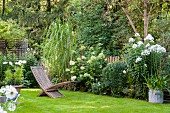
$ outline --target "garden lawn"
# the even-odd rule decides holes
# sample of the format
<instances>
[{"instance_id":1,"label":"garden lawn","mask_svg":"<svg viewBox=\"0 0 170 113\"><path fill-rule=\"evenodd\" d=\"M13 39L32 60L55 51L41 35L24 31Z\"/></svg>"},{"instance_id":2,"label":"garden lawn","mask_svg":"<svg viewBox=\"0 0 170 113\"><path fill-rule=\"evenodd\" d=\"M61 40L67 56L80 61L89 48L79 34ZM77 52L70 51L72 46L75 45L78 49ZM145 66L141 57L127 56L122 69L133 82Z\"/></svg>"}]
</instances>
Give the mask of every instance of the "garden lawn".
<instances>
[{"instance_id":1,"label":"garden lawn","mask_svg":"<svg viewBox=\"0 0 170 113\"><path fill-rule=\"evenodd\" d=\"M77 92L61 90L61 91L65 96L66 97L53 99L46 96L47 97L37 97L37 94L39 94L41 90L39 89L22 89L21 91L21 95L19 98L19 103L14 113L170 113L170 103L160 104L155 104L149 103L145 101L132 99L126 98L117 98L92 94L83 92Z\"/></svg>"}]
</instances>

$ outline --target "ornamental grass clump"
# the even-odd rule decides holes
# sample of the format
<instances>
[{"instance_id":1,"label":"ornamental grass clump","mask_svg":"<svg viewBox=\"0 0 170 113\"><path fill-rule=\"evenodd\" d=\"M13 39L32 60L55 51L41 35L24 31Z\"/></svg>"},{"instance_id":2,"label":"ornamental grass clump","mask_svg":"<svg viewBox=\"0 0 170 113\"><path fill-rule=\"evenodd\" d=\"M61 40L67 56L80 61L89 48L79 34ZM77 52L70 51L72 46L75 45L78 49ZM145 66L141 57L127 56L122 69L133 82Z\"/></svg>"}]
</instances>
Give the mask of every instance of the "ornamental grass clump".
<instances>
[{"instance_id":1,"label":"ornamental grass clump","mask_svg":"<svg viewBox=\"0 0 170 113\"><path fill-rule=\"evenodd\" d=\"M144 38L144 41L140 40L139 36L135 38L137 39L136 40L132 38L129 39L129 43L126 46L126 50L124 55L126 64L127 64L128 69L126 70L128 75L130 87L134 90L136 90L133 92L137 92L137 94L133 94L138 98L142 97L143 99L142 95L143 93L146 97L146 92L148 88L150 89L161 90L167 87L168 76L163 74L163 67L165 63L166 55L166 49L160 45L156 43L152 35L148 34L146 38Z\"/></svg>"}]
</instances>

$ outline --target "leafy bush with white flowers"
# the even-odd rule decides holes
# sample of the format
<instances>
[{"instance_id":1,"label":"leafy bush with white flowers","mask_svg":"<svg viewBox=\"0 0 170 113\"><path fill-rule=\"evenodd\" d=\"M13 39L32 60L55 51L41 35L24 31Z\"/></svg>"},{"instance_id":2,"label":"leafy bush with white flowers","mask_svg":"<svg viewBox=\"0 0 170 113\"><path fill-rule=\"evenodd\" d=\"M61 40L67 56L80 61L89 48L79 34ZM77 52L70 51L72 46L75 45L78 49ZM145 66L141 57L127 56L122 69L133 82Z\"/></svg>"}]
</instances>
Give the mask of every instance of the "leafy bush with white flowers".
<instances>
[{"instance_id":1,"label":"leafy bush with white flowers","mask_svg":"<svg viewBox=\"0 0 170 113\"><path fill-rule=\"evenodd\" d=\"M12 86L4 86L6 87L1 87L0 92L1 96L5 96L6 99L5 102L0 104L0 113L7 113L7 109L9 111L15 111L16 107L16 105L13 100L15 97L16 99L16 97L18 94L17 90Z\"/></svg>"},{"instance_id":2,"label":"leafy bush with white flowers","mask_svg":"<svg viewBox=\"0 0 170 113\"><path fill-rule=\"evenodd\" d=\"M95 47L86 47L82 45L78 50L77 48L77 53L75 50L74 53L74 59L70 60L69 64L69 68L68 68L65 70L67 75L74 76L77 78L75 79L81 82L77 83L76 90L89 91L91 91L91 84L95 81L99 79L102 72L102 67L103 69L106 65L106 62L104 53L102 51L98 51L101 45L99 42L98 47L94 48Z\"/></svg>"},{"instance_id":3,"label":"leafy bush with white flowers","mask_svg":"<svg viewBox=\"0 0 170 113\"><path fill-rule=\"evenodd\" d=\"M160 89L166 88L167 83L167 79L168 79L166 75L163 75L163 66L165 63L165 59L167 58L166 53L166 49L160 45L155 43L155 41L152 35L148 34L148 35L145 39L144 37L144 41L140 40L140 36L138 35L136 38L136 40L132 38L129 39L129 43L126 46L126 50L124 54L125 60L126 63L128 68L126 71L128 75L130 88L132 88L136 93L133 95L137 98L146 98L142 95L146 96L147 88L156 89Z\"/></svg>"}]
</instances>

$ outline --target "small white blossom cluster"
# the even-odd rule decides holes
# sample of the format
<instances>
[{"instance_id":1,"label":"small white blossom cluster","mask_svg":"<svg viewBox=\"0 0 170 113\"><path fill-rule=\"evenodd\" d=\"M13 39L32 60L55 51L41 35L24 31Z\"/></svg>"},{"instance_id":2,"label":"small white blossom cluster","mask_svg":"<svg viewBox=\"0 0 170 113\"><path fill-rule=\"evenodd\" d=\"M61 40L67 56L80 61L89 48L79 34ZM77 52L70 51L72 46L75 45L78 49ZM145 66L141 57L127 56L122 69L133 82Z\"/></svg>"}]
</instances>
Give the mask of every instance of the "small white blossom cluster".
<instances>
[{"instance_id":1,"label":"small white blossom cluster","mask_svg":"<svg viewBox=\"0 0 170 113\"><path fill-rule=\"evenodd\" d=\"M69 63L71 66L76 64L75 63L75 62L71 60L70 61Z\"/></svg>"},{"instance_id":2,"label":"small white blossom cluster","mask_svg":"<svg viewBox=\"0 0 170 113\"><path fill-rule=\"evenodd\" d=\"M0 91L1 95L6 96L7 100L5 101L10 100L16 97L18 93L16 89L12 86L11 85L9 86L1 87ZM16 107L15 103L11 101L10 102L6 102L5 105L8 109L10 111L15 111ZM7 110L6 112L2 106L0 106L0 113L7 113Z\"/></svg>"},{"instance_id":3,"label":"small white blossom cluster","mask_svg":"<svg viewBox=\"0 0 170 113\"><path fill-rule=\"evenodd\" d=\"M102 53L101 52L98 56L99 59L104 59L105 57L106 56Z\"/></svg>"},{"instance_id":4,"label":"small white blossom cluster","mask_svg":"<svg viewBox=\"0 0 170 113\"><path fill-rule=\"evenodd\" d=\"M152 45L148 42L152 42L150 43L154 42L154 39L151 34L148 34L144 40L146 42L139 41L135 44L132 45L132 48L135 49L138 47L141 47L139 46L144 45L144 50L141 51L141 56L145 56L150 55L151 52L160 53L165 53L166 51L166 49L160 45L158 44ZM135 62L137 63L141 61L143 59L141 57L137 57ZM129 38L129 43L134 42L135 42L135 39L131 38ZM141 35L135 34L136 37L139 36Z\"/></svg>"},{"instance_id":5,"label":"small white blossom cluster","mask_svg":"<svg viewBox=\"0 0 170 113\"><path fill-rule=\"evenodd\" d=\"M71 78L72 82L73 80L74 82L77 77L76 76L72 76Z\"/></svg>"},{"instance_id":6,"label":"small white blossom cluster","mask_svg":"<svg viewBox=\"0 0 170 113\"><path fill-rule=\"evenodd\" d=\"M21 66L21 65L26 63L26 60L20 60L17 62L15 62L15 64ZM3 64L8 64L12 66L13 66L13 64L10 60L10 62L3 62Z\"/></svg>"}]
</instances>

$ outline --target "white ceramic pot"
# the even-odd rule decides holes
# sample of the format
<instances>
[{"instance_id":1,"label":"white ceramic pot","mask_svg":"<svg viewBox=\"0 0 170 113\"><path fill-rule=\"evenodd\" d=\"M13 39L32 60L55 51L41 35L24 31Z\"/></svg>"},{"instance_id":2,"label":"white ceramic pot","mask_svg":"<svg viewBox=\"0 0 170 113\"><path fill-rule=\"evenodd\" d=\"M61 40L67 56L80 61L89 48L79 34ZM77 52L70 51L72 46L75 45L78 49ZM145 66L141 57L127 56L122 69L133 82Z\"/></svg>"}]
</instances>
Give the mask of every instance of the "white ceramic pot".
<instances>
[{"instance_id":1,"label":"white ceramic pot","mask_svg":"<svg viewBox=\"0 0 170 113\"><path fill-rule=\"evenodd\" d=\"M148 101L152 103L161 103L159 104L163 103L163 92L164 91L160 90L149 89L149 100Z\"/></svg>"}]
</instances>

